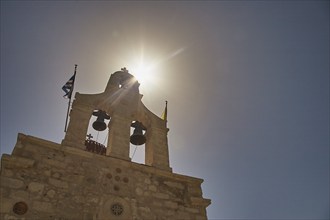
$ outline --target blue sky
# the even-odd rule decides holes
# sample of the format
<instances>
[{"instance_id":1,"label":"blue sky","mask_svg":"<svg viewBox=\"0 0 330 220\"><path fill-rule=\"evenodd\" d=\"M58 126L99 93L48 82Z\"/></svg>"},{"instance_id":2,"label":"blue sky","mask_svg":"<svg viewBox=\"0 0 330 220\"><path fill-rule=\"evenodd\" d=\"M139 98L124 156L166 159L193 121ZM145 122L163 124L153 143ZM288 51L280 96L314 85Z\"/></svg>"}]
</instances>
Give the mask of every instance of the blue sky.
<instances>
[{"instance_id":1,"label":"blue sky","mask_svg":"<svg viewBox=\"0 0 330 220\"><path fill-rule=\"evenodd\" d=\"M103 91L111 73L125 66L133 75L140 60L151 69L140 87L145 105L156 114L161 115L165 100L168 100L168 115L170 162L174 172L204 178L203 189L204 197L212 199L212 203L207 209L209 219L329 219L329 1L181 1L177 2L125 1L1 1L1 153L11 153L19 132L60 143L64 136L64 126L67 104L61 87L72 75L75 63L78 67L75 91L82 93L98 93ZM138 148L134 157L135 162L143 162L143 148Z\"/></svg>"}]
</instances>

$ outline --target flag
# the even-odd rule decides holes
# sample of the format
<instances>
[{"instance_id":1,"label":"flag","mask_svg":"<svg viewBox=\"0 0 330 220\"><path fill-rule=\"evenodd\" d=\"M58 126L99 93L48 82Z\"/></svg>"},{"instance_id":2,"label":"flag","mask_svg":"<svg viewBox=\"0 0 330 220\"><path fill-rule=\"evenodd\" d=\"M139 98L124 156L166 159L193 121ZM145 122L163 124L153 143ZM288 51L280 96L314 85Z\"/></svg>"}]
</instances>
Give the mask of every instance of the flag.
<instances>
[{"instance_id":1,"label":"flag","mask_svg":"<svg viewBox=\"0 0 330 220\"><path fill-rule=\"evenodd\" d=\"M75 75L77 74L74 74L65 84L62 88L62 89L66 94L62 97L66 97L70 99L71 99L71 97L73 89L75 79Z\"/></svg>"},{"instance_id":2,"label":"flag","mask_svg":"<svg viewBox=\"0 0 330 220\"><path fill-rule=\"evenodd\" d=\"M166 103L165 101L166 105L163 113L161 117L163 120L167 121L167 100Z\"/></svg>"}]
</instances>

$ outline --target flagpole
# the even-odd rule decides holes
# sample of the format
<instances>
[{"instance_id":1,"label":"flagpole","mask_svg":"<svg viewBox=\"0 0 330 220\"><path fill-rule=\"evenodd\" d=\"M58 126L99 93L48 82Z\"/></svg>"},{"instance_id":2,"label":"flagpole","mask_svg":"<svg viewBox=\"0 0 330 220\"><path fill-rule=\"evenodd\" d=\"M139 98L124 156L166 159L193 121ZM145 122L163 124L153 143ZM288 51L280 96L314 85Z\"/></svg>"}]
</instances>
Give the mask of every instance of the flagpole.
<instances>
[{"instance_id":1,"label":"flagpole","mask_svg":"<svg viewBox=\"0 0 330 220\"><path fill-rule=\"evenodd\" d=\"M74 82L73 80L72 88L70 92L69 97L67 112L64 131L65 133L67 130L67 125L69 113L70 109L71 99L74 87ZM75 64L74 75L75 76L76 74L77 68L77 64ZM74 76L74 78L75 81L75 77Z\"/></svg>"},{"instance_id":2,"label":"flagpole","mask_svg":"<svg viewBox=\"0 0 330 220\"><path fill-rule=\"evenodd\" d=\"M168 101L166 99L165 104L165 120L167 124L167 107Z\"/></svg>"}]
</instances>

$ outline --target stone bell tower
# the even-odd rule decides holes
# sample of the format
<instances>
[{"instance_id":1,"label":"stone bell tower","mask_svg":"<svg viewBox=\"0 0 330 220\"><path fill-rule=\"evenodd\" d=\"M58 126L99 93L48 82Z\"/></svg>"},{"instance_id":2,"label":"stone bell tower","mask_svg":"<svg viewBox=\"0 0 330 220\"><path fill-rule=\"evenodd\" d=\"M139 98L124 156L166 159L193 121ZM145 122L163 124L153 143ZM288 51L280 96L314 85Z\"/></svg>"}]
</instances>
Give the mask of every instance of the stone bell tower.
<instances>
[{"instance_id":1,"label":"stone bell tower","mask_svg":"<svg viewBox=\"0 0 330 220\"><path fill-rule=\"evenodd\" d=\"M145 107L141 100L142 96L139 92L139 82L125 68L112 74L104 91L99 94L84 94L76 93L72 106L68 128L62 143L58 144L19 133L17 143L11 155L3 155L1 159L1 192L0 219L65 219L101 220L112 219L116 220L181 219L207 219L206 208L211 201L202 197L201 184L204 180L196 178L173 173L169 163L169 157L167 136L168 130L165 121L154 114ZM92 126L97 130L104 130L108 125L108 144L104 146L86 139L87 132L92 115L97 116L97 120ZM137 145L145 144L145 164L132 163L129 154L130 142ZM130 133L131 126L135 129L132 137ZM107 126L103 120L110 120Z\"/></svg>"},{"instance_id":2,"label":"stone bell tower","mask_svg":"<svg viewBox=\"0 0 330 220\"><path fill-rule=\"evenodd\" d=\"M146 149L145 164L165 170L170 170L167 137L167 133L166 122L148 110L141 101L142 96L139 92L139 82L125 69L112 74L104 92L100 94L91 95L87 94L81 94L77 93L72 108L70 115L71 118L65 138L61 145L71 146L77 148L84 149L85 138L92 113L96 110L101 110L107 113L111 118L109 125L109 138L106 155L130 161L129 154L130 128L133 121L137 121L143 124L146 129L146 140L145 147Z\"/></svg>"}]
</instances>

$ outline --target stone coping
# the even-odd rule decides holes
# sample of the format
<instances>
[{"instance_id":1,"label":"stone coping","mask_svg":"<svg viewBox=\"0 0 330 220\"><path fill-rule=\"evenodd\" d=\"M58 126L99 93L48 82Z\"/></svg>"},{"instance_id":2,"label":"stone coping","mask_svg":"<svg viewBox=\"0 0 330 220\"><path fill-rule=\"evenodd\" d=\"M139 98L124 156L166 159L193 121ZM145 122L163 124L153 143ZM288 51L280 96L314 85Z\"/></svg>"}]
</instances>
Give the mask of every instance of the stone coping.
<instances>
[{"instance_id":1,"label":"stone coping","mask_svg":"<svg viewBox=\"0 0 330 220\"><path fill-rule=\"evenodd\" d=\"M55 150L59 150L65 152L69 154L76 155L91 159L93 158L98 161L101 160L116 160L117 163L119 163L125 167L130 167L137 170L144 171L150 173L159 175L180 181L184 181L196 184L196 183L201 184L204 180L199 178L183 175L160 169L154 167L125 160L111 156L106 156L97 154L76 148L59 144L51 141L46 140L32 136L19 133L17 139L17 143L13 151L12 155L15 156L15 148L19 146L21 142L24 146L24 143L29 143L38 145L43 147L47 147Z\"/></svg>"}]
</instances>

